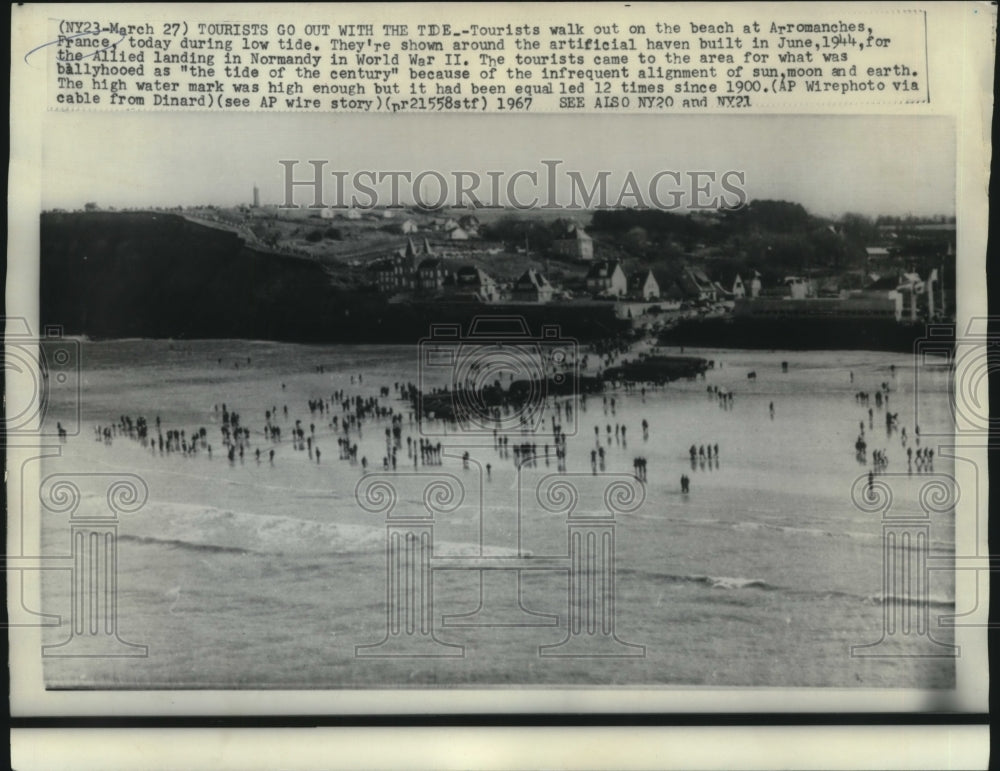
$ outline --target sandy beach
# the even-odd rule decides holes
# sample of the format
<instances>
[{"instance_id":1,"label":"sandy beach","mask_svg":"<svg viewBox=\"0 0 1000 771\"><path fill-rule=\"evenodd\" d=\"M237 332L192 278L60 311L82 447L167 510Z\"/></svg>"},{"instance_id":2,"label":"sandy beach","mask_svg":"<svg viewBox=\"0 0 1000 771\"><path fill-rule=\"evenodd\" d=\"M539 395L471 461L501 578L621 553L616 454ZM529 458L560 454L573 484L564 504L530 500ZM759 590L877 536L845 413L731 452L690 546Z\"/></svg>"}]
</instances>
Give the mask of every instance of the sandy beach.
<instances>
[{"instance_id":1,"label":"sandy beach","mask_svg":"<svg viewBox=\"0 0 1000 771\"><path fill-rule=\"evenodd\" d=\"M567 554L567 524L531 500L539 483L558 471L555 456L518 470L514 458L497 450L490 437L443 436L441 465L414 464L405 439L421 439L408 405L396 398L395 384L418 379L413 346L310 346L244 341L118 341L82 343L82 423L79 435L68 436L61 457L43 460L43 474L134 473L148 484L149 500L138 513L122 516L118 532L118 633L123 640L149 646L145 658L100 659L44 658L47 685L74 688L404 687L434 685L663 685L898 687L947 688L955 684L951 658L851 657L851 648L883 637L883 521L852 503L852 492L871 468L871 450L884 450L889 462L879 479L891 485L894 511L920 512L920 488L951 473L945 458L908 468L900 429L907 428L909 449L916 449L912 361L906 355L860 352L770 352L686 350L716 363L703 379L592 396L559 418L566 435L566 473L576 476L580 510L600 510L601 474L633 476L639 456L647 467L642 506L615 519L615 633L622 641L645 647L643 655L609 659L540 657L538 649L567 638L568 600L566 570L522 571L520 603L532 625L468 627L443 619L475 611L483 585L500 613L518 613L514 571L434 570L433 631L440 642L465 649L458 658L357 658L356 647L382 640L386 623L386 528L384 516L358 506L354 492L366 471L341 458L331 416L343 414L339 404L311 414L307 403L338 393L372 399L402 415L395 488L401 506L418 506L425 474L447 474L461 480L463 502L434 521L434 556ZM144 416L152 431L205 429L214 453L164 453L120 434L99 442L94 428L115 426L123 416ZM921 371L921 419L925 435L948 427L947 369ZM350 434L370 473L381 474L389 419L371 417ZM950 631L937 627L936 615L954 612L954 579L938 570L929 577L930 614L935 640L950 643ZM64 571L45 571L41 590L46 613L70 613L70 584ZM227 461L221 435L223 402L250 432L244 458ZM930 523L929 556L954 552L954 516L939 512ZM42 516L44 553L66 553L70 546L66 516ZM886 382L898 428L887 433L883 408L858 403L858 391L875 392ZM81 511L106 505L83 476ZM276 406L281 443L264 437L265 413ZM309 450L292 450L291 434L297 419L311 440ZM690 445L719 447L713 460L689 460ZM606 457L603 471L592 475L595 428ZM854 453L860 422L869 447L864 463ZM894 635L888 643L904 655L915 636ZM67 636L66 628L47 628L44 642L57 644ZM53 403L49 420L67 416L69 403ZM690 479L690 494L680 493L681 475ZM716 391L734 394L724 406Z\"/></svg>"}]
</instances>

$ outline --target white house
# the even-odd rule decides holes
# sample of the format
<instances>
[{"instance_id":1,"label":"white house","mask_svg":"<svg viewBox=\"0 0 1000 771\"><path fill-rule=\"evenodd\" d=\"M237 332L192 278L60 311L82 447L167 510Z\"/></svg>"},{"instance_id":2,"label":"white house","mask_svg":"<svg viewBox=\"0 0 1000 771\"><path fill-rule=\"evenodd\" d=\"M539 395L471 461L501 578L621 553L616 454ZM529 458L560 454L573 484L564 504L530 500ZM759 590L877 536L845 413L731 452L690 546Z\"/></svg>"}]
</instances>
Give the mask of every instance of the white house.
<instances>
[{"instance_id":1,"label":"white house","mask_svg":"<svg viewBox=\"0 0 1000 771\"><path fill-rule=\"evenodd\" d=\"M516 302L533 302L542 303L550 301L554 294L554 289L544 276L532 269L528 269L515 283L512 289L512 299Z\"/></svg>"},{"instance_id":2,"label":"white house","mask_svg":"<svg viewBox=\"0 0 1000 771\"><path fill-rule=\"evenodd\" d=\"M594 247L592 238L581 227L575 226L566 237L553 241L552 246L553 252L561 256L576 260L591 261L594 256Z\"/></svg>"},{"instance_id":3,"label":"white house","mask_svg":"<svg viewBox=\"0 0 1000 771\"><path fill-rule=\"evenodd\" d=\"M586 277L587 289L593 294L603 294L621 297L628 293L628 280L619 262L615 260L603 260L593 264Z\"/></svg>"},{"instance_id":4,"label":"white house","mask_svg":"<svg viewBox=\"0 0 1000 771\"><path fill-rule=\"evenodd\" d=\"M456 297L475 299L484 302L495 302L499 300L499 288L495 280L483 270L474 266L462 266L454 274L453 287L452 291Z\"/></svg>"},{"instance_id":5,"label":"white house","mask_svg":"<svg viewBox=\"0 0 1000 771\"><path fill-rule=\"evenodd\" d=\"M791 299L803 299L813 294L811 284L806 278L797 276L786 276L783 282L784 286L788 288Z\"/></svg>"},{"instance_id":6,"label":"white house","mask_svg":"<svg viewBox=\"0 0 1000 771\"><path fill-rule=\"evenodd\" d=\"M630 279L630 295L648 301L660 298L660 289L659 284L651 270L646 270L645 272L641 271L633 274Z\"/></svg>"}]
</instances>

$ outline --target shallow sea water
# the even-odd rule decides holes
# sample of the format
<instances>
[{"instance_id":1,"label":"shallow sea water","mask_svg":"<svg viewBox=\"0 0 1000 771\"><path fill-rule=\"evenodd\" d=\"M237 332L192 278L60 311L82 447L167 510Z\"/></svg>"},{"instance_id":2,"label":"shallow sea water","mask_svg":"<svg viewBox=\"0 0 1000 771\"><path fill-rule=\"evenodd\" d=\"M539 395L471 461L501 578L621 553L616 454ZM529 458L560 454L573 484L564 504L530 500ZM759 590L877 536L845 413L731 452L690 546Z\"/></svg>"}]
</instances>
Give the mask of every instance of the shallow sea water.
<instances>
[{"instance_id":1,"label":"shallow sea water","mask_svg":"<svg viewBox=\"0 0 1000 771\"><path fill-rule=\"evenodd\" d=\"M890 406L915 447L912 357L874 352L685 351L717 362L705 378L636 393L608 392L607 413L601 396L591 396L563 426L569 435L567 464L580 512L601 512L608 483L632 475L634 457L646 457L648 473L641 506L614 519L614 591L614 630L619 640L644 647L643 655L618 658L539 657L539 646L558 644L568 636L568 575L566 569L521 571L519 608L515 571L434 569L431 626L442 646L464 646L464 656L444 658L357 658L354 647L381 641L387 632L385 515L363 509L354 497L363 469L340 459L327 416L310 415L306 402L339 390L367 396L418 376L413 346L313 346L241 341L116 341L82 343L82 430L42 464L43 475L129 472L140 476L149 488L147 505L118 524L118 634L149 649L146 658L44 658L44 677L51 688L298 688L549 685L954 687L953 660L910 657L917 635L888 635L885 658L851 657L851 647L884 637L883 520L852 502L852 491L869 469L855 458L854 442L863 421L869 449L886 449L894 512L920 513L920 488L952 473L945 458L909 475L899 433L886 433L883 409L875 408L872 425L853 394L890 382ZM400 511L419 511L427 476L447 474L462 486L462 503L434 519L434 556L567 556L567 519L540 506L535 488L556 472L555 460L519 470L486 442L451 433L442 465L413 468L404 437L419 437L417 426L406 419L399 467L391 479ZM161 456L122 436L109 445L94 440L94 426L112 424L121 415L160 417L164 430L206 427L214 456ZM222 452L216 406L224 403L253 431L251 448L276 449L275 465L254 462L252 451L231 466ZM947 368L926 366L920 371L920 422L925 435L948 430ZM946 571L932 571L927 590L934 639L952 642L935 618L954 611L954 580ZM69 618L72 588L66 571L42 571L42 610ZM369 420L356 440L373 474L381 474L387 422ZM44 554L63 554L70 549L68 517L49 512L41 518ZM926 555L954 552L953 513L933 513ZM444 618L472 613L485 593L492 619L513 619L514 626L455 626ZM294 420L314 425L320 463L290 448ZM107 509L96 479L82 476L80 512ZM284 441L274 446L263 438L264 411L277 405ZM690 444L719 444L719 462L690 464ZM606 454L606 476L590 474L595 424ZM721 409L709 385L735 392L732 409ZM68 415L69 401L57 397L49 411L52 422ZM45 643L57 643L69 637L67 626L45 629ZM626 442L606 434L608 424L627 426ZM680 494L680 475L691 477L691 493ZM380 400L400 411L408 408L392 396Z\"/></svg>"}]
</instances>

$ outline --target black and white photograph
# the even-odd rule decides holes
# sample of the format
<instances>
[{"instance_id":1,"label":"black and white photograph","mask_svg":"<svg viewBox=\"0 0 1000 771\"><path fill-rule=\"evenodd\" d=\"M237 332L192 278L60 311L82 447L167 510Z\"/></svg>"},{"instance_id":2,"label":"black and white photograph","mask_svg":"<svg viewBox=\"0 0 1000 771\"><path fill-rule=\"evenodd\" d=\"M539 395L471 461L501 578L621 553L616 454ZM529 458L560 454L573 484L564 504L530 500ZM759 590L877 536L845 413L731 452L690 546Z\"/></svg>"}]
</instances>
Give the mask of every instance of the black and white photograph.
<instances>
[{"instance_id":1,"label":"black and white photograph","mask_svg":"<svg viewBox=\"0 0 1000 771\"><path fill-rule=\"evenodd\" d=\"M34 203L21 216L36 253L8 253L5 443L16 449L8 461L8 615L12 636L33 629L31 644L18 649L43 692L58 697L149 698L154 711L178 697L231 693L253 713L294 693L316 694L323 712L963 711L983 695L985 621L986 306L962 293L985 278L979 208L963 208L965 126L953 111L698 112L697 88L687 109L670 113L602 110L530 112L552 86L512 69L495 109L371 114L382 92L334 69L320 91L332 107L314 112L202 109L204 95L151 97L111 84L111 101L136 98L134 110L94 107L100 74L59 83L70 108L40 110L35 140L41 149ZM229 85L262 67L354 66L354 33L326 32L312 49L303 22L323 14L302 7L274 56L212 51L213 40L253 41L233 7L218 24L173 32L112 26L89 68L108 61L193 71L224 66ZM631 40L660 55L667 45L623 24L620 42L598 24L575 42L618 99L642 100ZM791 90L784 57L779 72L749 64L779 58L755 37L750 51L719 26L699 32L702 61L747 63L741 72ZM538 65L529 31L489 25L471 39L474 62ZM59 25L59 40L38 40L24 61L78 69L72 54L91 34ZM685 103L698 69L657 75ZM901 64L869 83L923 81ZM661 4L650 17L693 14L696 7ZM792 25L774 34L782 50L798 46ZM518 41L481 54L490 34Z\"/></svg>"},{"instance_id":2,"label":"black and white photograph","mask_svg":"<svg viewBox=\"0 0 1000 771\"><path fill-rule=\"evenodd\" d=\"M412 117L387 131L355 116L333 121L321 116L237 139L215 119L198 130L203 148L154 146L67 148L52 169L75 162L41 215L41 324L63 326L80 384L53 390L46 417L61 442L59 457L42 459L43 549L65 549L67 518L109 516L106 488L123 471L122 494L140 508L117 518L114 555L83 553L100 575L113 567L117 606L89 632L87 599L61 573L42 574L45 612L83 613L83 634L46 629L44 677L53 688L276 688L591 685L812 686L951 689L955 684L953 633L935 620L956 611L953 580L932 561L954 553L953 459L934 450L950 428L948 385L952 361L933 337L915 368L913 350L931 325L953 323L955 302L954 132L947 119L753 117L738 121L739 145L724 149L736 121L617 119L613 147L606 120L539 117L528 145L515 124ZM456 207L452 168L474 182L492 171L505 185L524 166L540 183L511 186L514 200ZM353 206L352 177L396 169L425 184L401 188L397 205ZM335 208L338 191L313 169L344 169L346 208ZM674 211L640 205L657 173L654 195L680 203ZM449 142L415 149L407 138L441 133ZM136 180L100 180L117 163ZM918 597L903 584L925 569ZM891 549L883 535L906 521ZM554 203L521 208L527 196Z\"/></svg>"}]
</instances>

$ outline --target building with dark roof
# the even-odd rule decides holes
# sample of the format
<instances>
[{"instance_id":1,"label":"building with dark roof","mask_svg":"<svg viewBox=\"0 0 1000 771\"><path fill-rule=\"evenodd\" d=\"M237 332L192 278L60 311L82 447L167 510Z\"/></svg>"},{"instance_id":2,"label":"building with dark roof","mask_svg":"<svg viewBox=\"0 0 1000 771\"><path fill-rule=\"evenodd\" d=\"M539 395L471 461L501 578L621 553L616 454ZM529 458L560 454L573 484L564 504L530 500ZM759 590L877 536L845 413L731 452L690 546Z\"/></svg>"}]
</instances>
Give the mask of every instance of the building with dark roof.
<instances>
[{"instance_id":1,"label":"building with dark roof","mask_svg":"<svg viewBox=\"0 0 1000 771\"><path fill-rule=\"evenodd\" d=\"M382 293L395 293L411 291L419 288L419 279L417 265L418 258L426 258L434 256L434 252L426 238L419 248L415 245L412 238L408 238L405 246L401 248L377 263L376 274L377 285Z\"/></svg>"},{"instance_id":2,"label":"building with dark roof","mask_svg":"<svg viewBox=\"0 0 1000 771\"><path fill-rule=\"evenodd\" d=\"M622 297L628 294L629 289L627 277L620 263L616 260L603 260L594 263L588 272L586 278L586 283L588 291L595 295L600 294Z\"/></svg>"},{"instance_id":3,"label":"building with dark roof","mask_svg":"<svg viewBox=\"0 0 1000 771\"><path fill-rule=\"evenodd\" d=\"M645 300L652 300L660 298L660 286L652 271L648 270L634 272L629 277L629 290L628 294L633 297Z\"/></svg>"},{"instance_id":4,"label":"building with dark roof","mask_svg":"<svg viewBox=\"0 0 1000 771\"><path fill-rule=\"evenodd\" d=\"M589 261L594 259L594 248L593 239L580 226L575 226L564 237L553 241L551 248L555 254L569 259Z\"/></svg>"},{"instance_id":5,"label":"building with dark roof","mask_svg":"<svg viewBox=\"0 0 1000 771\"><path fill-rule=\"evenodd\" d=\"M477 266L467 265L459 268L450 276L446 283L449 292L455 299L476 301L485 303L496 302L500 299L498 283L488 274Z\"/></svg>"},{"instance_id":6,"label":"building with dark roof","mask_svg":"<svg viewBox=\"0 0 1000 771\"><path fill-rule=\"evenodd\" d=\"M516 302L525 302L542 303L551 301L554 295L554 289L545 277L533 269L527 269L515 282L512 289L512 300Z\"/></svg>"}]
</instances>

